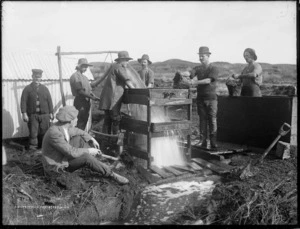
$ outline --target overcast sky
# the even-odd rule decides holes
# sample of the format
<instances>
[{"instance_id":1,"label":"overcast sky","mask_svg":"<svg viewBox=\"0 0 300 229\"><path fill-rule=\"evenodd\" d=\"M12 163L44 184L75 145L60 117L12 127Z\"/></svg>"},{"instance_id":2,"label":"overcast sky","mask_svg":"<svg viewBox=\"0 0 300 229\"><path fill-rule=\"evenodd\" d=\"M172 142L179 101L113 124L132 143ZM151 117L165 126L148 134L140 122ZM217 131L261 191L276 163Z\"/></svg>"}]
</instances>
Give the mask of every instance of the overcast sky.
<instances>
[{"instance_id":1,"label":"overcast sky","mask_svg":"<svg viewBox=\"0 0 300 229\"><path fill-rule=\"evenodd\" d=\"M233 63L244 63L243 54L244 49L249 47L255 49L258 57L258 62L262 62L275 64L279 63L296 64L296 1L255 2L122 2L22 2L4 1L2 5L3 14L2 23L2 46L7 50L37 50L45 52L55 53L57 45L61 46L62 51L86 51L127 50L132 58L136 59L147 53L153 62L162 61L175 58L195 62L199 62L197 53L199 46L209 46L212 53L211 61L223 61ZM88 56L88 61L104 61L105 55Z\"/></svg>"}]
</instances>

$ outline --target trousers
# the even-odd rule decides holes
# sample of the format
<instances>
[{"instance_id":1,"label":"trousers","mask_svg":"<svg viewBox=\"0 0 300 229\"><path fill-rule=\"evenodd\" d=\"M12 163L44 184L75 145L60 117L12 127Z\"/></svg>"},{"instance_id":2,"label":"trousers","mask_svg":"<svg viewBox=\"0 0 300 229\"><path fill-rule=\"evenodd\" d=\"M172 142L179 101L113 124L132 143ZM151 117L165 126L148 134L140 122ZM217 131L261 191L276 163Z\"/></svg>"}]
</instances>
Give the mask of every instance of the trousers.
<instances>
[{"instance_id":1,"label":"trousers","mask_svg":"<svg viewBox=\"0 0 300 229\"><path fill-rule=\"evenodd\" d=\"M107 177L111 176L112 172L110 168L110 167L103 163L93 156L87 153L85 153L85 154L77 158L68 161L69 165L66 169L66 171L71 172L73 172L81 168L86 167L90 168L93 171L97 172L102 175L102 176ZM74 147L77 148L91 148L91 147L88 142L84 142L86 141L80 136L76 136L71 139L69 143Z\"/></svg>"},{"instance_id":2,"label":"trousers","mask_svg":"<svg viewBox=\"0 0 300 229\"><path fill-rule=\"evenodd\" d=\"M76 96L74 100L74 106L79 112L77 118L78 118L77 125L76 127L82 130L85 130L86 126L86 125L88 121L90 110L91 105L90 101L87 101L85 97L80 96Z\"/></svg>"},{"instance_id":3,"label":"trousers","mask_svg":"<svg viewBox=\"0 0 300 229\"><path fill-rule=\"evenodd\" d=\"M29 145L41 148L42 144L43 137L50 126L50 115L48 114L30 114L29 117L28 125L29 133Z\"/></svg>"},{"instance_id":4,"label":"trousers","mask_svg":"<svg viewBox=\"0 0 300 229\"><path fill-rule=\"evenodd\" d=\"M103 126L102 130L104 133L113 134L118 134L120 130L119 125L120 125L121 117L121 112L120 114L121 107L121 103L114 106L113 109L109 110L105 110L105 114Z\"/></svg>"},{"instance_id":5,"label":"trousers","mask_svg":"<svg viewBox=\"0 0 300 229\"><path fill-rule=\"evenodd\" d=\"M208 100L198 99L197 102L197 108L200 121L200 133L205 139L209 137L207 136L215 135L217 131L217 104L218 104L217 100Z\"/></svg>"}]
</instances>

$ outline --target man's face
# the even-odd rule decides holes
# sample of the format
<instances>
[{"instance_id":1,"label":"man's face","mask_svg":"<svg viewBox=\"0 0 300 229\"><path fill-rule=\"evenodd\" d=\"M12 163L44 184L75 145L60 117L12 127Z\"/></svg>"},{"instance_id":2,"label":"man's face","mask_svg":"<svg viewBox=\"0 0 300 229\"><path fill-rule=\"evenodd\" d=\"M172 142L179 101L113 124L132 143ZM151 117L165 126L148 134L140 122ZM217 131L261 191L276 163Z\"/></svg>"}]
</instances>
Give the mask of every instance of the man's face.
<instances>
[{"instance_id":1,"label":"man's face","mask_svg":"<svg viewBox=\"0 0 300 229\"><path fill-rule=\"evenodd\" d=\"M209 54L199 54L199 59L202 64L206 64L209 63Z\"/></svg>"},{"instance_id":2,"label":"man's face","mask_svg":"<svg viewBox=\"0 0 300 229\"><path fill-rule=\"evenodd\" d=\"M79 69L81 73L87 72L86 71L88 67L88 65L81 65L81 67Z\"/></svg>"},{"instance_id":3,"label":"man's face","mask_svg":"<svg viewBox=\"0 0 300 229\"><path fill-rule=\"evenodd\" d=\"M33 82L37 84L40 84L42 76L41 74L35 74L31 77L33 78Z\"/></svg>"},{"instance_id":4,"label":"man's face","mask_svg":"<svg viewBox=\"0 0 300 229\"><path fill-rule=\"evenodd\" d=\"M141 63L142 67L147 67L148 65L148 61L146 60L141 60Z\"/></svg>"},{"instance_id":5,"label":"man's face","mask_svg":"<svg viewBox=\"0 0 300 229\"><path fill-rule=\"evenodd\" d=\"M72 127L76 127L78 119L77 117L71 121L71 125Z\"/></svg>"},{"instance_id":6,"label":"man's face","mask_svg":"<svg viewBox=\"0 0 300 229\"><path fill-rule=\"evenodd\" d=\"M128 60L124 59L125 60L120 60L119 62L121 66L126 67L127 67L128 63Z\"/></svg>"}]
</instances>

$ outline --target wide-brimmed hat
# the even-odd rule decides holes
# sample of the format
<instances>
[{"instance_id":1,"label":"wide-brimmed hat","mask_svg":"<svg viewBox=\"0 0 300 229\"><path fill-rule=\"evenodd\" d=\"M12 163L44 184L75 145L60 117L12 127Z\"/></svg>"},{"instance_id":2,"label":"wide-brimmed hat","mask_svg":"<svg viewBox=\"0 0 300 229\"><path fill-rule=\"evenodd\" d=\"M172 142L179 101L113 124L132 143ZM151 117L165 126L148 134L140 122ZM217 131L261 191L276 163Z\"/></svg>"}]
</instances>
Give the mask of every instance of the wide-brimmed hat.
<instances>
[{"instance_id":1,"label":"wide-brimmed hat","mask_svg":"<svg viewBox=\"0 0 300 229\"><path fill-rule=\"evenodd\" d=\"M78 63L75 69L79 68L83 65L90 66L94 66L90 64L89 64L86 58L80 58L78 61Z\"/></svg>"},{"instance_id":2,"label":"wide-brimmed hat","mask_svg":"<svg viewBox=\"0 0 300 229\"><path fill-rule=\"evenodd\" d=\"M56 115L57 120L61 122L69 122L73 120L77 117L78 113L78 110L73 106L63 106L65 107L61 107Z\"/></svg>"},{"instance_id":3,"label":"wide-brimmed hat","mask_svg":"<svg viewBox=\"0 0 300 229\"><path fill-rule=\"evenodd\" d=\"M142 60L147 60L148 62L148 64L152 64L153 63L149 60L149 56L147 54L143 54L145 55L142 55L142 57L138 59L138 61L140 64Z\"/></svg>"},{"instance_id":4,"label":"wide-brimmed hat","mask_svg":"<svg viewBox=\"0 0 300 229\"><path fill-rule=\"evenodd\" d=\"M211 54L211 52L210 52L208 47L204 46L201 46L199 49L199 53L197 54Z\"/></svg>"},{"instance_id":5,"label":"wide-brimmed hat","mask_svg":"<svg viewBox=\"0 0 300 229\"><path fill-rule=\"evenodd\" d=\"M125 60L123 59L127 60L131 60L134 58L129 57L129 55L127 51L120 51L122 52L118 52L118 58L114 60L116 61L121 60Z\"/></svg>"},{"instance_id":6,"label":"wide-brimmed hat","mask_svg":"<svg viewBox=\"0 0 300 229\"><path fill-rule=\"evenodd\" d=\"M244 53L247 52L252 56L254 60L257 60L257 56L255 50L251 48L246 48L244 51Z\"/></svg>"},{"instance_id":7,"label":"wide-brimmed hat","mask_svg":"<svg viewBox=\"0 0 300 229\"><path fill-rule=\"evenodd\" d=\"M43 70L39 69L32 69L32 75L42 77Z\"/></svg>"}]
</instances>

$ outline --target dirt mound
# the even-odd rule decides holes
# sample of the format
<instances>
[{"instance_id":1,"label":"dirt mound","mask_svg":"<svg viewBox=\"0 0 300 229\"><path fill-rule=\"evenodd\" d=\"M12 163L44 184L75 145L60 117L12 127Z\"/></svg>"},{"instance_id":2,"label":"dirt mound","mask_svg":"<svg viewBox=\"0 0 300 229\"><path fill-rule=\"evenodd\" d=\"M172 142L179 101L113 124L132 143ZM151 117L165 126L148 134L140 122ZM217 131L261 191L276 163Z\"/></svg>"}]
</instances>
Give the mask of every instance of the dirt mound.
<instances>
[{"instance_id":1,"label":"dirt mound","mask_svg":"<svg viewBox=\"0 0 300 229\"><path fill-rule=\"evenodd\" d=\"M31 151L23 152L6 146L6 151L8 155L8 164L3 167L3 219L2 223L6 225L33 224L43 225L54 224L59 224L63 225L70 224L101 224L102 222L123 220L127 217L131 209L132 203L134 198L139 192L143 183L137 172L131 165L129 170L123 162L114 171L127 177L130 181L129 185L120 186L113 180L100 177L98 174L88 169L80 169L73 173L67 172L50 176L44 173L40 159L41 155L39 153ZM102 161L109 165L109 161Z\"/></svg>"}]
</instances>

